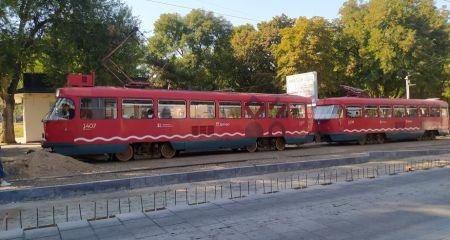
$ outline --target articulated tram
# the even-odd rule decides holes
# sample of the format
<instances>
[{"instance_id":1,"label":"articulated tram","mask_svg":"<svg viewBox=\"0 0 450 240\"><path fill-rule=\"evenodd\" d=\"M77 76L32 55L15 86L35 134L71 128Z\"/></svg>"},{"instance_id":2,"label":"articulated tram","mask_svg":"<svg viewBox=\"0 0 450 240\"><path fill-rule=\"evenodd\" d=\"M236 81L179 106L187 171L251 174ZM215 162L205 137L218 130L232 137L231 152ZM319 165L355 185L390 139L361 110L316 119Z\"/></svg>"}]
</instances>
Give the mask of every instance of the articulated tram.
<instances>
[{"instance_id":1,"label":"articulated tram","mask_svg":"<svg viewBox=\"0 0 450 240\"><path fill-rule=\"evenodd\" d=\"M110 87L66 87L58 90L56 103L44 120L43 147L50 148L59 153L67 155L108 154L121 161L127 161L138 155L151 155L160 154L166 158L173 158L178 151L201 151L217 149L245 149L251 153L260 148L271 148L283 151L285 144L301 144L313 141L315 133L311 98L307 98L283 94L263 94L185 91L157 90Z\"/></svg>"},{"instance_id":2,"label":"articulated tram","mask_svg":"<svg viewBox=\"0 0 450 240\"><path fill-rule=\"evenodd\" d=\"M317 125L317 129L320 134L322 140L329 142L357 142L362 145L368 143L382 143L386 140L396 141L397 140L416 139L420 140L433 139L439 135L447 135L449 131L448 103L437 99L387 99L344 97L338 98L331 98L319 100L315 110L315 118Z\"/></svg>"}]
</instances>

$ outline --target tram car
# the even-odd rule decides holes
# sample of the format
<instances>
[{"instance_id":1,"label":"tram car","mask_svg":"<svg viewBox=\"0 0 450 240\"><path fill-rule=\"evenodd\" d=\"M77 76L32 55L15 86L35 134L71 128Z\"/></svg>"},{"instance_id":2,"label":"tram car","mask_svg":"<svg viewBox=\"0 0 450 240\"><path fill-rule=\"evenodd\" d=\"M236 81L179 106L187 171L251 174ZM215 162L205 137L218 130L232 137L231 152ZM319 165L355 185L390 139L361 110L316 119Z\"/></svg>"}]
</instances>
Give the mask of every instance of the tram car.
<instances>
[{"instance_id":1,"label":"tram car","mask_svg":"<svg viewBox=\"0 0 450 240\"><path fill-rule=\"evenodd\" d=\"M318 131L322 141L333 142L356 142L362 145L368 143L382 143L387 140L393 141L413 139L422 140L433 139L439 135L447 135L449 131L448 103L437 99L384 99L349 97L340 97L338 98L332 98L322 99L317 102L314 117L316 121Z\"/></svg>"},{"instance_id":2,"label":"tram car","mask_svg":"<svg viewBox=\"0 0 450 240\"><path fill-rule=\"evenodd\" d=\"M311 98L307 98L282 94L263 94L158 90L109 87L66 87L58 89L56 103L44 120L43 147L65 155L109 154L121 161L127 161L138 155L148 155L160 154L166 158L172 158L180 151L200 151L222 149L245 149L251 153L260 148L268 148L284 150L286 144L300 144L312 142L314 138Z\"/></svg>"}]
</instances>

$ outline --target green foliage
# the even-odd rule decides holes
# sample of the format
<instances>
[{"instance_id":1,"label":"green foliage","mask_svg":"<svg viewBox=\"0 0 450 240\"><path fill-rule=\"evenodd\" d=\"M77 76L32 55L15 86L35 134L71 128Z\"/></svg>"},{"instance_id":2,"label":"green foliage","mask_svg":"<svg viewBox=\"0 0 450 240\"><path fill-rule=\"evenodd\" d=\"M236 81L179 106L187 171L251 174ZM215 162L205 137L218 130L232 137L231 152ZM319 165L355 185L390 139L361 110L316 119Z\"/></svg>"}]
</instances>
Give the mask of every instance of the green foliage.
<instances>
[{"instance_id":1,"label":"green foliage","mask_svg":"<svg viewBox=\"0 0 450 240\"><path fill-rule=\"evenodd\" d=\"M281 43L275 47L274 52L278 67L277 73L280 80L284 81L286 76L298 73L314 71L318 71L319 87L319 93L323 96L329 96L335 94L340 82L339 74L335 68L337 57L335 35L336 30L332 23L321 17L315 17L308 19L304 17L300 17L296 22L294 26L285 29L281 31Z\"/></svg>"},{"instance_id":2,"label":"green foliage","mask_svg":"<svg viewBox=\"0 0 450 240\"><path fill-rule=\"evenodd\" d=\"M155 82L157 86L165 87L170 83L170 87L182 89L197 89L210 90L227 88L227 77L230 71L227 67L231 61L230 46L231 24L221 17L214 16L213 13L200 10L192 10L190 13L183 17L177 14L163 14L155 24L155 35L149 39L149 56L148 61L156 75Z\"/></svg>"},{"instance_id":3,"label":"green foliage","mask_svg":"<svg viewBox=\"0 0 450 240\"><path fill-rule=\"evenodd\" d=\"M280 92L282 87L276 79L277 66L273 54L273 49L281 40L280 31L285 28L292 26L295 21L283 15L275 17L270 21L260 23L257 30L250 25L245 25L235 28L231 42L235 59L234 70L234 77L232 81L232 88L239 91L260 92Z\"/></svg>"},{"instance_id":4,"label":"green foliage","mask_svg":"<svg viewBox=\"0 0 450 240\"><path fill-rule=\"evenodd\" d=\"M358 85L371 89L373 96L400 97L404 95L404 79L407 75L417 86L410 89L414 98L436 97L442 94L443 81L446 77L444 66L449 53L448 19L448 11L443 9L439 10L434 7L432 0L373 0L366 3L358 4L356 0L348 0L341 10L341 22L344 35L351 39L349 48L357 49L357 54L352 55L357 63L352 67L354 79L362 79Z\"/></svg>"}]
</instances>

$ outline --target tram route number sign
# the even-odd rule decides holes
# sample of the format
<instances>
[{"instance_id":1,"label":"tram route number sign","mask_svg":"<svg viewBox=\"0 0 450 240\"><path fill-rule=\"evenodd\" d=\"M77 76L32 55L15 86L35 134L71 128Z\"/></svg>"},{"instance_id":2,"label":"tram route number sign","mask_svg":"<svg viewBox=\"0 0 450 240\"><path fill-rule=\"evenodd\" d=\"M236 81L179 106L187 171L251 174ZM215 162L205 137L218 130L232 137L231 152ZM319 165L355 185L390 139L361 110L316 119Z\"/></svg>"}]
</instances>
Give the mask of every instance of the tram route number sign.
<instances>
[{"instance_id":1,"label":"tram route number sign","mask_svg":"<svg viewBox=\"0 0 450 240\"><path fill-rule=\"evenodd\" d=\"M314 72L310 72L292 75L287 76L286 78L287 94L294 95L296 95L306 97L311 97L315 100L319 99L318 98L318 89L317 76L317 72L313 71Z\"/></svg>"}]
</instances>

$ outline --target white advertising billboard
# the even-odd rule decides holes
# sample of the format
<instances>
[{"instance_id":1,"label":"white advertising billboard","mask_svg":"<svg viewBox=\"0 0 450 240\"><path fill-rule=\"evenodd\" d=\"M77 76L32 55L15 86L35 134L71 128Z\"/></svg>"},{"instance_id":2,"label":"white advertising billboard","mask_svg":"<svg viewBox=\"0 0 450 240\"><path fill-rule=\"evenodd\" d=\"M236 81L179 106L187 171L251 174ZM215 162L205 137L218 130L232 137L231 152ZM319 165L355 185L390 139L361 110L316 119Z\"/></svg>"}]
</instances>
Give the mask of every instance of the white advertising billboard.
<instances>
[{"instance_id":1,"label":"white advertising billboard","mask_svg":"<svg viewBox=\"0 0 450 240\"><path fill-rule=\"evenodd\" d=\"M313 71L315 72L310 72L306 73L291 75L286 77L287 94L302 96L307 97L313 97L316 101L318 97L317 72Z\"/></svg>"}]
</instances>

